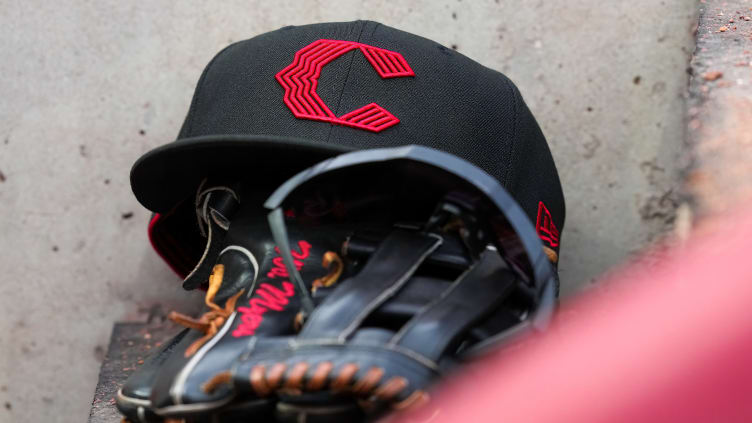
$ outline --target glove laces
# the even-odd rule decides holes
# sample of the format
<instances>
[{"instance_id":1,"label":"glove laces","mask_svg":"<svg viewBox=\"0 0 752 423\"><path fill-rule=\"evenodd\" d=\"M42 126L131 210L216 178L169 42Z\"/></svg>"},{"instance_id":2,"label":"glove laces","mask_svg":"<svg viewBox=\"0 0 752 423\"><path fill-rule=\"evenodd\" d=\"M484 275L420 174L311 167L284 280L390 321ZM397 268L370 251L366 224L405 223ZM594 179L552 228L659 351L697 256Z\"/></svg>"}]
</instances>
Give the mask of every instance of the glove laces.
<instances>
[{"instance_id":1,"label":"glove laces","mask_svg":"<svg viewBox=\"0 0 752 423\"><path fill-rule=\"evenodd\" d=\"M184 354L186 358L191 356L218 332L227 319L234 311L237 300L245 290L241 290L232 296L225 302L224 307L221 307L214 302L217 293L222 284L224 273L224 264L215 265L209 278L209 286L205 298L205 304L211 309L197 319L175 311L169 313L168 318L179 325L202 332L204 336L198 339L186 349Z\"/></svg>"}]
</instances>

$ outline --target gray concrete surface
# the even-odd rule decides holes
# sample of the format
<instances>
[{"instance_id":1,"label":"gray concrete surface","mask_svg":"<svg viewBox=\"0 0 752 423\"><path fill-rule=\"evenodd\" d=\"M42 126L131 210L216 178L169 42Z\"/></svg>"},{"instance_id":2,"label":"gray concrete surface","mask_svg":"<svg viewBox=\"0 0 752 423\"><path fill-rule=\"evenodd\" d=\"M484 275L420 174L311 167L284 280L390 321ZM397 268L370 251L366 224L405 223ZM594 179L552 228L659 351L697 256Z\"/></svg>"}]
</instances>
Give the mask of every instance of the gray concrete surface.
<instances>
[{"instance_id":1,"label":"gray concrete surface","mask_svg":"<svg viewBox=\"0 0 752 423\"><path fill-rule=\"evenodd\" d=\"M673 224L681 145L688 58L693 48L694 0L638 0L627 2L573 0L566 2L437 0L389 2L308 1L140 2L71 0L57 2L0 0L0 173L0 264L4 277L0 290L0 422L81 422L86 418L112 322L158 315L171 308L195 309L198 298L180 292L178 281L148 247L144 228L148 213L137 204L128 189L128 168L140 154L175 137L202 68L220 48L231 42L288 24L367 18L430 37L512 77L518 84L549 139L562 176L569 207L560 267L566 295L590 283L597 275L644 246Z\"/></svg>"},{"instance_id":2,"label":"gray concrete surface","mask_svg":"<svg viewBox=\"0 0 752 423\"><path fill-rule=\"evenodd\" d=\"M690 85L688 142L693 153L691 165L687 173L687 191L693 200L694 214L699 217L733 211L752 198L752 110L752 0L707 0L701 6L696 51L691 63L693 74Z\"/></svg>"}]
</instances>

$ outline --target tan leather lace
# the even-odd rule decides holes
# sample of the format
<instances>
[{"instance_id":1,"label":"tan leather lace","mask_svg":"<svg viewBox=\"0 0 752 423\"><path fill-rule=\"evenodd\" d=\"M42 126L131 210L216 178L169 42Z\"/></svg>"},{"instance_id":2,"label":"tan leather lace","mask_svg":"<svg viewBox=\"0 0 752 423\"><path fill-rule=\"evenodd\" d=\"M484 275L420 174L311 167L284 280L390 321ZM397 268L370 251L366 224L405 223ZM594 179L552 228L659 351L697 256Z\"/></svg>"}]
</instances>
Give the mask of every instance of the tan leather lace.
<instances>
[{"instance_id":1,"label":"tan leather lace","mask_svg":"<svg viewBox=\"0 0 752 423\"><path fill-rule=\"evenodd\" d=\"M312 292L314 292L321 287L329 287L338 281L344 269L344 265L342 260L336 252L329 251L324 254L322 261L322 266L330 271L326 275L315 280L312 284Z\"/></svg>"},{"instance_id":2,"label":"tan leather lace","mask_svg":"<svg viewBox=\"0 0 752 423\"><path fill-rule=\"evenodd\" d=\"M214 302L215 297L222 284L224 272L224 265L218 264L214 266L212 273L209 278L209 286L205 298L205 303L211 310L205 313L197 319L175 311L169 313L168 318L178 324L204 333L203 337L197 340L187 348L184 354L186 358L191 356L218 332L227 319L234 311L237 300L245 290L242 290L235 294L226 301L224 307L221 307Z\"/></svg>"},{"instance_id":3,"label":"tan leather lace","mask_svg":"<svg viewBox=\"0 0 752 423\"><path fill-rule=\"evenodd\" d=\"M558 262L558 255L555 250L546 246L543 246L543 250L546 255L550 261L554 264Z\"/></svg>"},{"instance_id":4,"label":"tan leather lace","mask_svg":"<svg viewBox=\"0 0 752 423\"><path fill-rule=\"evenodd\" d=\"M243 289L228 299L222 308L214 302L215 297L222 284L224 273L224 268L223 264L216 264L209 278L209 286L205 298L205 303L211 310L205 313L198 319L173 311L169 313L168 318L178 324L201 332L205 335L189 346L184 353L185 357L189 357L196 353L206 342L214 336L234 311L236 303L244 291ZM343 261L336 253L329 251L324 254L322 261L322 266L330 270L326 275L317 279L312 284L313 291L320 287L327 287L337 282L343 271L344 267Z\"/></svg>"},{"instance_id":5,"label":"tan leather lace","mask_svg":"<svg viewBox=\"0 0 752 423\"><path fill-rule=\"evenodd\" d=\"M328 287L336 283L342 275L344 268L344 263L338 254L332 251L327 251L322 258L322 266L329 270L327 274L313 281L312 285L311 292L315 293L318 288L324 287ZM304 322L304 315L302 311L295 316L294 325L296 331L300 331Z\"/></svg>"}]
</instances>

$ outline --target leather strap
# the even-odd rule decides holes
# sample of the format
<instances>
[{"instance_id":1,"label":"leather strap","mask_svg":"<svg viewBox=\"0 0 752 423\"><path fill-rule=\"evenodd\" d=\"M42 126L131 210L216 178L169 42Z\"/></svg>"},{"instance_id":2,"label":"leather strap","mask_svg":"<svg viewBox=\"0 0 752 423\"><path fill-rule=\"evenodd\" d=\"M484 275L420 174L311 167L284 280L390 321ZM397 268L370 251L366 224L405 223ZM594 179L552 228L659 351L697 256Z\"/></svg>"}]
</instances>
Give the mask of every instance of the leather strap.
<instances>
[{"instance_id":1,"label":"leather strap","mask_svg":"<svg viewBox=\"0 0 752 423\"><path fill-rule=\"evenodd\" d=\"M207 242L202 257L188 276L184 279L183 288L187 290L193 290L207 282L216 260L223 246L230 220L237 211L239 206L237 195L230 188L216 189L211 188L204 191L197 204L197 211L199 215L199 222L205 225Z\"/></svg>"},{"instance_id":2,"label":"leather strap","mask_svg":"<svg viewBox=\"0 0 752 423\"><path fill-rule=\"evenodd\" d=\"M441 244L442 239L437 235L395 230L386 237L356 277L343 282L331 294L313 313L299 335L298 340L310 340L335 339L343 342L369 314L397 292L408 280L421 264Z\"/></svg>"},{"instance_id":3,"label":"leather strap","mask_svg":"<svg viewBox=\"0 0 752 423\"><path fill-rule=\"evenodd\" d=\"M445 237L440 247L435 250L426 260L426 264L440 268L463 270L470 267L471 261L465 247L459 239L455 237ZM379 244L378 238L373 236L366 236L356 233L349 237L343 246L342 252L345 256L355 259L366 259L375 251Z\"/></svg>"},{"instance_id":4,"label":"leather strap","mask_svg":"<svg viewBox=\"0 0 752 423\"><path fill-rule=\"evenodd\" d=\"M412 318L394 337L390 343L416 352L432 360L438 360L456 339L491 311L513 291L516 279L498 254L492 251L485 251L475 265L461 276L433 302L425 307L420 313Z\"/></svg>"}]
</instances>

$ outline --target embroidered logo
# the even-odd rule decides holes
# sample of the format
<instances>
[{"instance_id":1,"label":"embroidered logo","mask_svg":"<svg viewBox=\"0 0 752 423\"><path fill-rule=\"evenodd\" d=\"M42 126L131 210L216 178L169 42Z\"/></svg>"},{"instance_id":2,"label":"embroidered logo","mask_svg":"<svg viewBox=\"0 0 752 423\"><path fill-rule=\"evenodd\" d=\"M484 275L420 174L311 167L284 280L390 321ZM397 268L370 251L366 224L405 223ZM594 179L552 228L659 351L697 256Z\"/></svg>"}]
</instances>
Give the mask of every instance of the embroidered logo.
<instances>
[{"instance_id":1,"label":"embroidered logo","mask_svg":"<svg viewBox=\"0 0 752 423\"><path fill-rule=\"evenodd\" d=\"M288 281L283 281L280 288L270 283L261 283L247 306L241 306L236 309L241 315L240 324L232 333L233 337L253 336L257 328L261 325L265 313L270 310L277 311L282 311L289 302L289 298L294 295L295 288L293 284ZM303 268L305 259L310 255L311 244L305 241L298 241L299 252L291 251L295 267L299 270ZM281 258L276 256L273 260L273 267L266 275L271 279L281 277L288 278L289 274ZM275 249L279 255L279 248Z\"/></svg>"},{"instance_id":2,"label":"embroidered logo","mask_svg":"<svg viewBox=\"0 0 752 423\"><path fill-rule=\"evenodd\" d=\"M537 217L536 230L541 240L545 241L553 248L559 246L559 232L556 228L550 213L543 202L539 202Z\"/></svg>"},{"instance_id":3,"label":"embroidered logo","mask_svg":"<svg viewBox=\"0 0 752 423\"><path fill-rule=\"evenodd\" d=\"M378 104L372 103L338 117L333 113L316 92L318 81L322 68L335 59L352 50L359 49L370 63L382 79L415 76L414 72L400 53L387 50L356 42L322 39L310 44L297 52L292 63L276 74L276 79L284 89L284 102L296 118L320 121L372 131L379 132L399 123L399 119Z\"/></svg>"},{"instance_id":4,"label":"embroidered logo","mask_svg":"<svg viewBox=\"0 0 752 423\"><path fill-rule=\"evenodd\" d=\"M303 260L308 258L312 245L305 241L300 241L298 245L300 252L293 251L292 249L291 254L293 258L293 262L297 270L301 270L304 264ZM286 278L289 277L289 273L285 265L282 257L276 257L272 260L274 267L267 274L268 278L282 277ZM275 246L275 251L280 254L279 248Z\"/></svg>"}]
</instances>

